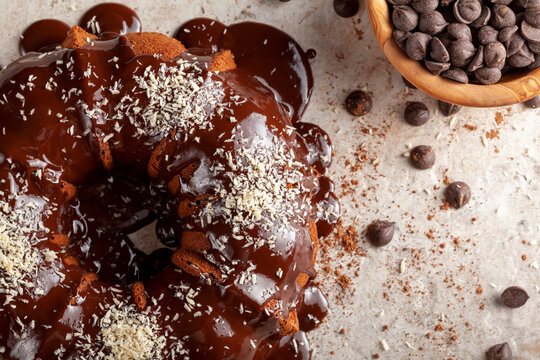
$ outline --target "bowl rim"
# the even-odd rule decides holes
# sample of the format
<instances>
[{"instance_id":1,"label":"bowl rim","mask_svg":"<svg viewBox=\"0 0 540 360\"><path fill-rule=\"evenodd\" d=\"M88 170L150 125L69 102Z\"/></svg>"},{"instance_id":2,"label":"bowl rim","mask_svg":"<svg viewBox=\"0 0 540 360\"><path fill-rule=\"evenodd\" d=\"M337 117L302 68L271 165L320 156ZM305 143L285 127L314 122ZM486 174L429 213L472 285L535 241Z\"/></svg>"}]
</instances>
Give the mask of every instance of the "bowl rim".
<instances>
[{"instance_id":1,"label":"bowl rim","mask_svg":"<svg viewBox=\"0 0 540 360\"><path fill-rule=\"evenodd\" d=\"M390 11L387 0L366 0L369 18L375 37L386 57L398 72L420 90L433 97L446 102L471 107L492 107L505 106L520 103L540 94L540 67L521 75L506 75L497 83L492 85L464 84L447 79L439 75L434 75L419 61L410 59L394 40L392 34L394 27L390 19Z\"/></svg>"}]
</instances>

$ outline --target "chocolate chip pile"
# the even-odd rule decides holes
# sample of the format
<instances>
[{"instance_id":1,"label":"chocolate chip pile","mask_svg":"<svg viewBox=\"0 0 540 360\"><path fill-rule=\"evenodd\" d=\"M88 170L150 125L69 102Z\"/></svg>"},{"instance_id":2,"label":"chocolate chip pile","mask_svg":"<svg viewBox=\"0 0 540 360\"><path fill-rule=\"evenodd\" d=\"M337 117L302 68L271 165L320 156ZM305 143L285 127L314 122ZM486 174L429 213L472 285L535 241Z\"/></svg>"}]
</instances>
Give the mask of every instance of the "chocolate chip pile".
<instances>
[{"instance_id":1,"label":"chocolate chip pile","mask_svg":"<svg viewBox=\"0 0 540 360\"><path fill-rule=\"evenodd\" d=\"M487 85L497 83L503 74L516 69L532 70L540 67L540 0L424 0L387 0L392 6L392 20L395 27L392 35L398 46L404 50L411 59L423 62L427 69L433 73L461 83L473 82Z\"/></svg>"}]
</instances>

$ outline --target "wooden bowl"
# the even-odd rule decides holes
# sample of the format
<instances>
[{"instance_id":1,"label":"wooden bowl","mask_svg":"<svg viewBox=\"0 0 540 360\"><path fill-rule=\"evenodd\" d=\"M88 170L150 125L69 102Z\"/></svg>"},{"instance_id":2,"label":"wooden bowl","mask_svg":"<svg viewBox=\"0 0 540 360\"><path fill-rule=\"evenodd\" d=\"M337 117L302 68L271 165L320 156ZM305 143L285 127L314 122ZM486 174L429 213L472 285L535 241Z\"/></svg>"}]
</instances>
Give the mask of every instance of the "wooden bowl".
<instances>
[{"instance_id":1,"label":"wooden bowl","mask_svg":"<svg viewBox=\"0 0 540 360\"><path fill-rule=\"evenodd\" d=\"M497 84L491 85L462 84L431 73L424 67L423 63L411 59L398 46L394 40L392 34L394 27L391 21L389 8L386 0L366 0L371 25L377 40L385 55L395 68L409 81L422 91L433 97L449 103L472 107L493 107L509 105L522 102L540 94L540 68L530 71L519 72L504 76Z\"/></svg>"}]
</instances>

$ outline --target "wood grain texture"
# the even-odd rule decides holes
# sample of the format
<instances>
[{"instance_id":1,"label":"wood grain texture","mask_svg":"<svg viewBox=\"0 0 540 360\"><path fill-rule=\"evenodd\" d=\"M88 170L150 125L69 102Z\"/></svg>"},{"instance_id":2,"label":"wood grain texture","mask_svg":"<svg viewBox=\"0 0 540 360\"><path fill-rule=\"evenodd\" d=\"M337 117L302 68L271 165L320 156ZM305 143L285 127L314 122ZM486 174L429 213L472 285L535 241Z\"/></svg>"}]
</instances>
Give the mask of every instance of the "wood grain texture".
<instances>
[{"instance_id":1,"label":"wood grain texture","mask_svg":"<svg viewBox=\"0 0 540 360\"><path fill-rule=\"evenodd\" d=\"M370 22L376 38L385 55L395 68L409 81L422 91L435 98L451 103L471 107L493 107L509 105L522 102L540 94L540 68L532 71L524 72L518 74L506 75L496 84L490 85L462 84L430 73L421 62L411 60L396 44L392 36L393 26L391 22L389 8L386 0L366 0Z\"/></svg>"}]
</instances>

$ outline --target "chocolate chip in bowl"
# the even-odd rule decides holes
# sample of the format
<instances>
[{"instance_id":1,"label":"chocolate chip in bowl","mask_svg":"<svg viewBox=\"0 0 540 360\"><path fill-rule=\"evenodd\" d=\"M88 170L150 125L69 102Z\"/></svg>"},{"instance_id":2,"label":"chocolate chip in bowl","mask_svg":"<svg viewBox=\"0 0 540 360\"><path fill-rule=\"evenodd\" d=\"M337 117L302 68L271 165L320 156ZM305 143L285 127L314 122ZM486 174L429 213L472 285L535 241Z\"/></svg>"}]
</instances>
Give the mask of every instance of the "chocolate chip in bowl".
<instances>
[{"instance_id":1,"label":"chocolate chip in bowl","mask_svg":"<svg viewBox=\"0 0 540 360\"><path fill-rule=\"evenodd\" d=\"M534 4L516 0L510 1L482 2L478 0L417 0L413 1L399 0L368 0L367 4L372 28L384 53L395 68L416 87L431 96L448 103L473 107L490 107L508 105L522 102L540 93L540 12Z\"/></svg>"}]
</instances>

